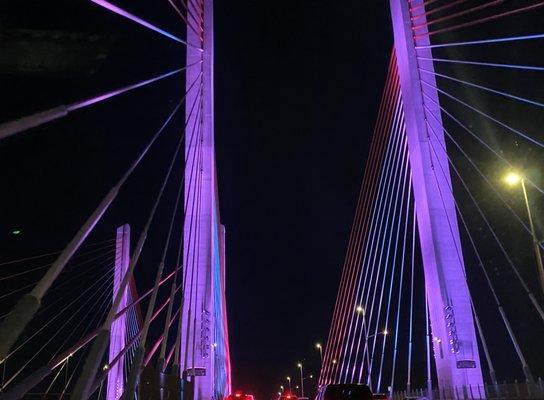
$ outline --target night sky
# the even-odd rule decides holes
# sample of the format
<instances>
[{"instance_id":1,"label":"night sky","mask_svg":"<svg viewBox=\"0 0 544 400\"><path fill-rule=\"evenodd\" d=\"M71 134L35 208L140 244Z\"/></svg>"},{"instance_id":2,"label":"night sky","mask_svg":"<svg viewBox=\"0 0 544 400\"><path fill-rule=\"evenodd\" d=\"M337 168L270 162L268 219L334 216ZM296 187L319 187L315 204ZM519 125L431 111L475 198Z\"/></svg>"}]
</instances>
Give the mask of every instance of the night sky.
<instances>
[{"instance_id":1,"label":"night sky","mask_svg":"<svg viewBox=\"0 0 544 400\"><path fill-rule=\"evenodd\" d=\"M227 231L227 295L234 385L265 399L275 393L287 374L297 377L296 362L303 361L308 374L318 374L318 356L314 342L326 340L361 178L392 44L388 8L385 2L337 1L307 1L217 1L215 7L215 121L221 219ZM1 202L3 260L54 251L63 247L182 95L184 82L178 77L120 96L0 143L3 194ZM88 97L178 67L185 48L83 0L48 3L33 1L11 3L0 19L5 47L0 56L0 83L3 102L0 117L3 121ZM164 137L144 161L88 241L98 241L112 236L112 228L129 221L136 241L156 191L182 121L178 116ZM119 0L115 3L181 36L185 28L168 4ZM169 207L161 207L141 260L142 267L135 273L141 291L150 286L162 239L160 227L168 222ZM18 53L10 46L22 38L35 46ZM5 312L14 304L16 296L2 302ZM165 194L169 206L175 192L175 184ZM22 286L40 277L36 275L15 283ZM49 31L45 37L28 31ZM77 31L82 37L69 36Z\"/></svg>"},{"instance_id":2,"label":"night sky","mask_svg":"<svg viewBox=\"0 0 544 400\"><path fill-rule=\"evenodd\" d=\"M387 3L348 1L340 3L333 1L280 1L272 2L239 1L216 3L215 29L216 43L216 137L222 222L227 226L228 303L234 386L256 393L259 398L268 398L284 383L287 374L298 378L296 362L303 360L309 372L317 373L319 356L314 347L316 341L326 339L359 188L392 43Z\"/></svg>"},{"instance_id":3,"label":"night sky","mask_svg":"<svg viewBox=\"0 0 544 400\"><path fill-rule=\"evenodd\" d=\"M319 356L314 343L326 341L361 180L393 42L387 1L333 0L215 1L215 132L221 219L226 228L228 319L234 387L255 394L258 400L270 399L289 375L298 383L297 362L304 362L306 374L318 374ZM76 112L64 118L0 142L0 262L62 249L185 93L184 76L178 75ZM90 97L178 68L185 63L185 47L136 25L85 0L32 0L7 3L0 14L0 122ZM500 297L537 376L544 373L542 336L544 329L510 267L457 179L453 179L454 189ZM129 222L136 243L183 125L183 114L179 113L144 160L88 240L91 244L112 238L115 227ZM465 159L449 142L448 149L515 263L541 302L528 236ZM498 313L473 251L463 233L463 248L469 284L484 324L500 379L518 379L522 376ZM542 150L450 100L441 97L440 103L543 187ZM544 142L542 109L439 79L439 85L480 109ZM452 64L437 64L436 71L544 103L541 71L490 71ZM542 41L526 41L482 48L478 46L437 50L434 57L542 66ZM170 184L150 232L135 276L140 292L151 287L178 185ZM444 42L541 32L542 10L534 12L437 36L436 40ZM506 168L449 119L443 122L523 219L526 211L520 193L499 185ZM166 1L118 0L114 3L182 37L185 26ZM529 187L538 237L544 236L544 206L541 195ZM6 282L0 274L2 292L37 281L43 270ZM8 368L13 370L37 349L38 344L18 354ZM19 296L1 296L0 315L7 313ZM28 333L52 316L46 312L28 328ZM495 11L529 2L503 2ZM30 366L36 368L48 360L43 353ZM182 167L173 172L172 181L181 182ZM70 264L61 279L70 278L76 267ZM74 291L85 289L86 280L75 283ZM17 267L1 269L3 275L18 272ZM166 265L174 265L171 252ZM180 234L181 221L173 233ZM423 377L421 368L413 374Z\"/></svg>"}]
</instances>

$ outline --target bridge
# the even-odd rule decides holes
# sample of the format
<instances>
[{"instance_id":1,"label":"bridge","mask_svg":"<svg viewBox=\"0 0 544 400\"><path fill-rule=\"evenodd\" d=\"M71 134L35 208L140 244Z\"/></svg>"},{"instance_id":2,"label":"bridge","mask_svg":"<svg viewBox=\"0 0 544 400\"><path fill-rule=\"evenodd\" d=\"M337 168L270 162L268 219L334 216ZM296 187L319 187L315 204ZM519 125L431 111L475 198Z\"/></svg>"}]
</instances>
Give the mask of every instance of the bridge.
<instances>
[{"instance_id":1,"label":"bridge","mask_svg":"<svg viewBox=\"0 0 544 400\"><path fill-rule=\"evenodd\" d=\"M544 278L541 212L543 137L541 130L544 101L539 85L544 67L541 63L543 1L389 0L394 43L349 240L327 342L319 346L322 357L319 384L361 383L392 398L423 396L430 399L544 398L542 351ZM34 398L112 399L147 398L221 399L232 392L228 328L226 305L226 230L220 219L214 133L214 74L214 0L167 0L172 13L183 26L182 34L170 32L137 11L108 0L88 0L94 12L108 13L116 24L133 24L182 49L181 64L169 70L0 123L1 147L30 146L76 114L104 111L117 97L134 96L151 87L169 82L179 96L159 120L141 124L147 134L117 150L119 168L91 208L78 215L79 221L61 247L8 259L0 254L2 289L2 318L0 324L1 399ZM147 199L141 220L127 221L133 195ZM152 173L145 190L135 182ZM299 363L302 397L304 393L303 365Z\"/></svg>"}]
</instances>

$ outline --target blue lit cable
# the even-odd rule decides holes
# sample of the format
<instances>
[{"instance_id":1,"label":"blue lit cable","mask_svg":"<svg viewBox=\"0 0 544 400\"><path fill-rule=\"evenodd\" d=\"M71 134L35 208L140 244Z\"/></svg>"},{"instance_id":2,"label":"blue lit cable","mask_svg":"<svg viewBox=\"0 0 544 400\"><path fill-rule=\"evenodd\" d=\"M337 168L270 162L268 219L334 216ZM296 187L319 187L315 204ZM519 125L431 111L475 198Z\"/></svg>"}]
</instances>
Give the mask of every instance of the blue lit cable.
<instances>
[{"instance_id":1,"label":"blue lit cable","mask_svg":"<svg viewBox=\"0 0 544 400\"><path fill-rule=\"evenodd\" d=\"M531 137L521 131L511 127L510 126L482 111L461 100L447 92L443 90L438 88L422 79L420 81L424 84L436 90L451 99L461 104L475 112L485 117L494 122L500 126L514 133L538 146L544 148L544 144L538 140Z\"/></svg>"},{"instance_id":2,"label":"blue lit cable","mask_svg":"<svg viewBox=\"0 0 544 400\"><path fill-rule=\"evenodd\" d=\"M544 71L544 67L537 66L523 65L514 64L494 63L463 60L439 58L435 58L418 56L417 59L427 61L440 62L458 64L469 65L482 66L499 68L524 70L531 71Z\"/></svg>"},{"instance_id":3,"label":"blue lit cable","mask_svg":"<svg viewBox=\"0 0 544 400\"><path fill-rule=\"evenodd\" d=\"M452 168L470 197L477 210L489 229L511 268L517 277L529 298L543 321L544 321L544 312L530 289L512 260L486 216L474 197L468 186L456 167L446 153L449 163ZM436 135L429 123L428 125L431 132ZM446 152L446 149L442 150Z\"/></svg>"},{"instance_id":4,"label":"blue lit cable","mask_svg":"<svg viewBox=\"0 0 544 400\"><path fill-rule=\"evenodd\" d=\"M383 252L385 240L382 240L382 244L380 252L379 263L384 265L384 272L380 290L379 299L377 306L376 321L372 343L372 347L370 365L370 369L372 372L374 365L374 359L377 342L380 331L380 324L383 301L383 297L385 289L385 284L388 272L390 248L393 235L393 224L395 223L396 213L398 209L398 204L404 197L400 189L400 178L397 183L397 178L400 176L406 177L406 170L408 169L407 158L407 148L406 135L400 134L398 135L402 137L403 148L402 152L399 150L399 163L394 183L395 191L394 209L393 216L390 215L390 208L388 211L387 222L384 231L386 231L388 236L387 241L387 254L385 260L383 258ZM371 309L371 313L374 308L374 302L377 298L375 291ZM392 198L390 201L389 208L393 203ZM388 223L392 220L391 227ZM401 129L401 134L405 131ZM403 122L400 126L404 126ZM378 282L376 282L376 286L378 286Z\"/></svg>"},{"instance_id":5,"label":"blue lit cable","mask_svg":"<svg viewBox=\"0 0 544 400\"><path fill-rule=\"evenodd\" d=\"M488 39L472 41L468 41L448 43L443 44L427 45L423 45L415 46L416 50L424 49L441 48L457 46L477 45L484 44L490 44L507 42L518 41L542 39L544 39L544 34L535 34L533 35L529 35L515 36L502 38Z\"/></svg>"},{"instance_id":6,"label":"blue lit cable","mask_svg":"<svg viewBox=\"0 0 544 400\"><path fill-rule=\"evenodd\" d=\"M361 322L361 328L358 330L359 321L362 317L354 311L355 306L362 304L362 300L365 296L367 285L374 275L375 263L372 263L372 269L368 260L371 255L372 251L379 241L381 224L383 220L383 215L388 194L391 187L390 183L397 146L398 138L396 134L401 108L400 97L397 92L395 110L391 125L389 128L389 142L385 159L380 175L378 196L374 200L374 208L372 216L370 229L362 249L364 252L364 256L360 266L360 271L365 270L362 289L361 288L361 282L362 274L357 285L357 292L356 301L353 308L350 312L356 323L354 331L360 331L359 332L352 370L352 378L357 366L357 361L362 337L367 329L364 318ZM363 355L362 365L364 364L364 357Z\"/></svg>"},{"instance_id":7,"label":"blue lit cable","mask_svg":"<svg viewBox=\"0 0 544 400\"><path fill-rule=\"evenodd\" d=\"M359 291L360 295L359 304L363 307L362 320L361 322L362 326L358 341L358 349L360 349L361 342L363 339L364 345L361 364L359 370L359 382L362 378L362 374L364 369L365 356L369 373L370 369L370 362L369 355L366 350L368 346L368 342L367 338L370 326L366 320L366 316L368 312L368 302L375 271L377 276L377 272L375 259L378 246L380 240L387 201L391 192L391 183L392 176L398 162L398 150L400 145L401 139L398 134L402 112L400 97L400 90L396 102L395 112L392 123L390 127L390 144L388 145L389 161L382 169L382 174L380 182L381 194L376 201L378 207L376 216L371 229L372 233L370 242L365 245L365 257L361 267L371 271L364 283L363 290ZM361 320L361 314L357 316Z\"/></svg>"},{"instance_id":8,"label":"blue lit cable","mask_svg":"<svg viewBox=\"0 0 544 400\"><path fill-rule=\"evenodd\" d=\"M445 114L449 117L481 144L488 150L490 151L498 158L510 168L514 167L511 162L502 156L501 154L482 139L468 127L464 124L457 118L429 96L423 91L424 98L425 97L435 105ZM525 180L541 193L544 194L544 189L541 188L529 178L525 176Z\"/></svg>"},{"instance_id":9,"label":"blue lit cable","mask_svg":"<svg viewBox=\"0 0 544 400\"><path fill-rule=\"evenodd\" d=\"M389 320L391 309L391 305L393 289L397 267L397 257L399 241L401 229L401 219L405 200L409 202L410 194L409 188L411 184L407 181L410 179L410 170L408 154L405 149L404 157L405 161L404 175L403 179L401 201L400 206L396 208L400 211L398 217L395 214L396 228L395 241L393 249L392 271L389 284L388 296L385 322L382 340L382 345L380 359L380 364L378 378L376 388L378 392L381 392L381 387L383 367L385 354L386 342L389 335ZM389 260L389 251L391 247L389 246L386 260ZM405 142L405 148L406 150L408 145Z\"/></svg>"},{"instance_id":10,"label":"blue lit cable","mask_svg":"<svg viewBox=\"0 0 544 400\"><path fill-rule=\"evenodd\" d=\"M526 224L506 200L489 179L481 170L455 139L453 137L447 129L443 128L444 132L448 138L462 154L473 168L475 169L502 202L505 205L528 234L531 234L530 229ZM434 113L424 104L427 113L431 115L435 121L439 121L438 120ZM539 245L544 249L544 246L541 242Z\"/></svg>"},{"instance_id":11,"label":"blue lit cable","mask_svg":"<svg viewBox=\"0 0 544 400\"><path fill-rule=\"evenodd\" d=\"M395 326L395 335L393 349L393 354L390 385L390 395L394 389L395 380L396 364L398 348L397 349L398 344L399 332L400 318L402 302L403 285L404 279L404 271L406 260L406 254L408 230L408 224L411 216L410 209L414 201L407 201L406 208L404 226L403 245L402 247L401 266L398 291L397 296L397 310ZM416 215L415 206L412 213L413 217L413 234L415 237ZM409 193L411 196L412 182L410 172L409 189Z\"/></svg>"},{"instance_id":12,"label":"blue lit cable","mask_svg":"<svg viewBox=\"0 0 544 400\"><path fill-rule=\"evenodd\" d=\"M544 108L544 104L543 103L528 99L505 92L497 90L481 85L470 82L447 75L431 71L425 69L419 68L420 71L425 73L430 74L437 76L471 87L477 88L484 91L502 96L510 99L519 101L528 104L539 107Z\"/></svg>"}]
</instances>

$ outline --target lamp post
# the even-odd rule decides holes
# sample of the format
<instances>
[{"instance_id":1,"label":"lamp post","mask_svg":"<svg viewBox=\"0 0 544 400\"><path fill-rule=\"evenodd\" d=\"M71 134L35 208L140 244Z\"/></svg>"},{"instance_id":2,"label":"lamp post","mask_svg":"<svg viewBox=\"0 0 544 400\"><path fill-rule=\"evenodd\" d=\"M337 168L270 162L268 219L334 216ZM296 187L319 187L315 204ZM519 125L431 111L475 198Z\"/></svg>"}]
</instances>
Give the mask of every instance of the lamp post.
<instances>
[{"instance_id":1,"label":"lamp post","mask_svg":"<svg viewBox=\"0 0 544 400\"><path fill-rule=\"evenodd\" d=\"M362 322L363 334L365 338L365 347L363 351L363 358L365 358L365 353L366 355L367 366L368 372L367 370L368 376L367 383L368 383L370 387L370 359L368 341L369 338L366 325L366 316L364 308L360 305L356 307L356 312L357 314L362 316Z\"/></svg>"},{"instance_id":2,"label":"lamp post","mask_svg":"<svg viewBox=\"0 0 544 400\"><path fill-rule=\"evenodd\" d=\"M291 380L290 376L287 376L286 378L288 382L289 389L290 393L292 389L291 386Z\"/></svg>"},{"instance_id":3,"label":"lamp post","mask_svg":"<svg viewBox=\"0 0 544 400\"><path fill-rule=\"evenodd\" d=\"M535 256L537 262L538 274L542 292L544 293L544 267L540 251L540 244L537 238L532 217L532 214L525 184L525 180L522 175L514 172L509 172L505 177L505 182L510 186L514 186L521 182L522 189L524 198L528 216L532 239Z\"/></svg>"},{"instance_id":4,"label":"lamp post","mask_svg":"<svg viewBox=\"0 0 544 400\"><path fill-rule=\"evenodd\" d=\"M303 369L303 365L300 363L298 363L297 366L300 370L300 374L301 390L301 397L304 397L304 386Z\"/></svg>"},{"instance_id":5,"label":"lamp post","mask_svg":"<svg viewBox=\"0 0 544 400\"><path fill-rule=\"evenodd\" d=\"M321 343L316 343L316 345L315 345L319 352L320 356L320 361L322 365L323 362L323 348Z\"/></svg>"}]
</instances>

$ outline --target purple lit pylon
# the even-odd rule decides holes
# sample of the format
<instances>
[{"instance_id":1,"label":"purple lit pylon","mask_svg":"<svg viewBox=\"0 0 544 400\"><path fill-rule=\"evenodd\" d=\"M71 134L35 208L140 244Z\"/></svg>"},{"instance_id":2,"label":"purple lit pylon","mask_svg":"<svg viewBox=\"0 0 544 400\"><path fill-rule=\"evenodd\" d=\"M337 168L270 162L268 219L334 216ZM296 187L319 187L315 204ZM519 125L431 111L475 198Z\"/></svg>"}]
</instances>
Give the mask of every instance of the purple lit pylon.
<instances>
[{"instance_id":1,"label":"purple lit pylon","mask_svg":"<svg viewBox=\"0 0 544 400\"><path fill-rule=\"evenodd\" d=\"M116 229L116 245L113 288L113 298L115 298L119 290L119 286L128 268L130 255L130 226L126 224ZM106 400L118 400L123 392L124 386L124 356L118 362L111 366L107 377ZM112 323L110 334L109 355L108 361L110 362L124 349L126 340L126 313L124 313ZM117 311L124 309L127 304L127 291L125 290Z\"/></svg>"},{"instance_id":2,"label":"purple lit pylon","mask_svg":"<svg viewBox=\"0 0 544 400\"><path fill-rule=\"evenodd\" d=\"M451 181L442 124L438 107L439 101L437 92L428 85L422 85L419 68L434 72L433 61L422 61L432 59L431 49L418 48L416 56L416 46L429 45L429 36L420 28L416 39L412 29L412 17L417 17L417 26L426 26L424 0L390 0L396 52L408 143L420 242L424 268L426 289L428 297L433 341L434 356L440 389L453 390L457 388L462 393L463 388L482 386L483 381L469 292L464 272L464 264ZM426 77L428 82L435 86L434 78Z\"/></svg>"},{"instance_id":3,"label":"purple lit pylon","mask_svg":"<svg viewBox=\"0 0 544 400\"><path fill-rule=\"evenodd\" d=\"M190 388L184 393L184 400L221 399L230 393L230 368L226 319L225 292L224 227L220 224L217 187L214 143L213 46L213 0L204 0L191 3L188 19L191 25L187 27L187 65L195 65L186 71L186 116L187 124L185 140L185 214L183 250L183 299L181 319L181 350L179 364L182 372L193 385L192 397Z\"/></svg>"}]
</instances>

